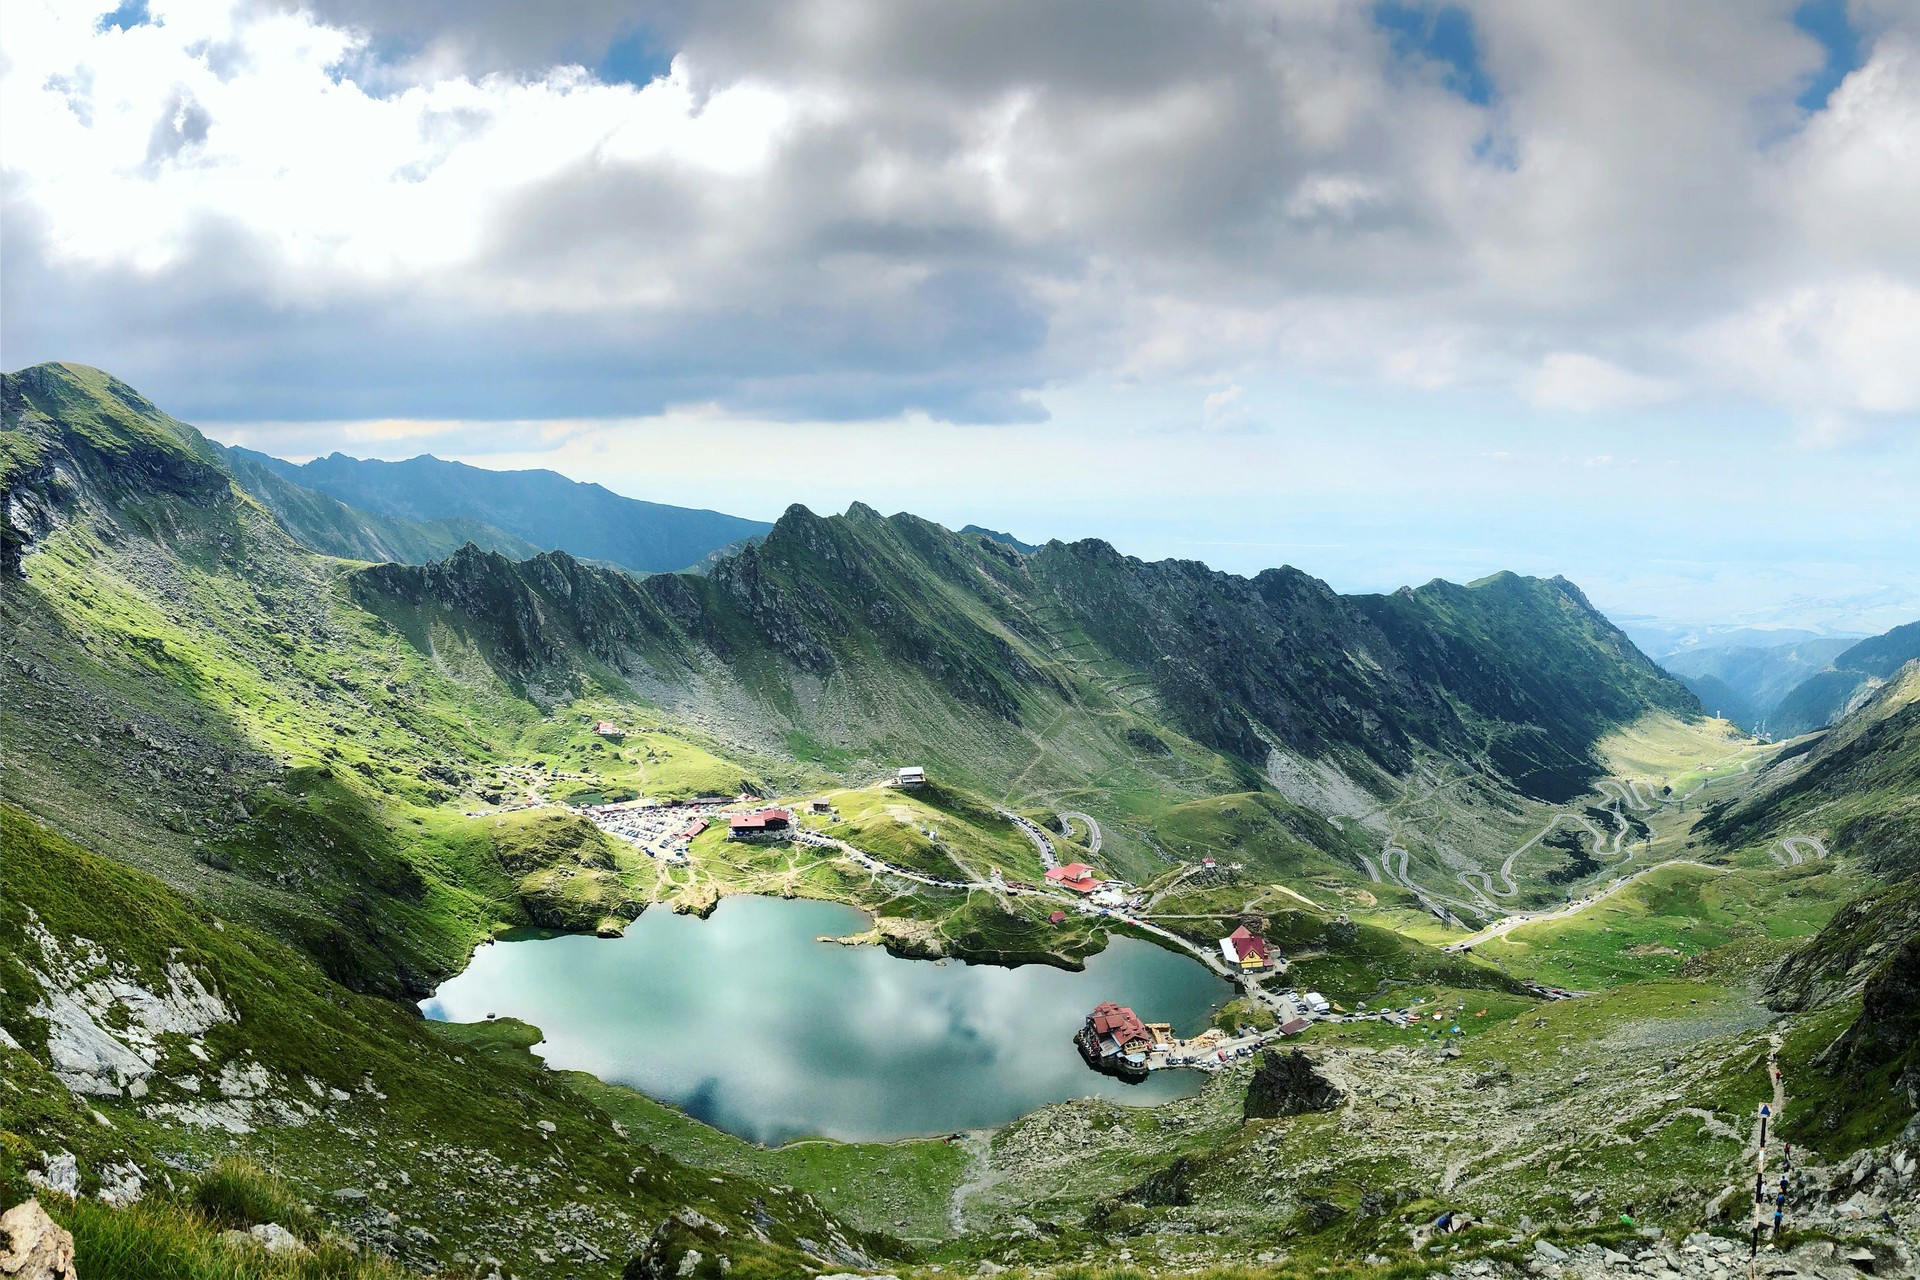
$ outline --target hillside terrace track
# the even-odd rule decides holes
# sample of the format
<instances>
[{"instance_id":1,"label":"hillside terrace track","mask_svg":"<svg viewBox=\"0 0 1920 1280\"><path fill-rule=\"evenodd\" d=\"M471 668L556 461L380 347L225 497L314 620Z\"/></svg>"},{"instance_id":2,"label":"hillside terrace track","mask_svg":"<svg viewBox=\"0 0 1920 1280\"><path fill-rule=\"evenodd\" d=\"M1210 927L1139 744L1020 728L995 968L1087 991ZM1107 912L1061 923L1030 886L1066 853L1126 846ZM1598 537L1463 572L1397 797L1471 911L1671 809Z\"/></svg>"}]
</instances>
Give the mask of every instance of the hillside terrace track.
<instances>
[{"instance_id":1,"label":"hillside terrace track","mask_svg":"<svg viewBox=\"0 0 1920 1280\"><path fill-rule=\"evenodd\" d=\"M1596 790L1607 803L1615 822L1612 834L1605 832L1585 814L1568 810L1556 813L1541 830L1506 857L1495 874L1480 870L1457 871L1456 879L1478 901L1477 905L1429 891L1410 879L1409 852L1390 836L1384 844L1380 864L1386 873L1384 879L1370 857L1358 855L1373 883L1396 883L1412 892L1426 909L1464 928L1449 908L1456 908L1484 918L1501 908L1494 898L1514 898L1521 890L1513 871L1519 858L1546 837L1563 819L1583 825L1592 839L1595 860L1628 861L1634 856L1626 843L1633 830L1623 810L1654 807L1651 800L1642 800L1637 789L1646 784L1605 779L1596 783ZM1414 797L1404 795L1400 800L1374 813L1392 812L1412 802ZM1431 798L1460 780L1432 787L1420 799ZM1493 874L1506 884L1504 889L1494 887ZM1394 864L1395 854L1400 859L1397 869Z\"/></svg>"},{"instance_id":2,"label":"hillside terrace track","mask_svg":"<svg viewBox=\"0 0 1920 1280\"><path fill-rule=\"evenodd\" d=\"M1410 852L1389 836L1382 850L1382 865L1388 877L1412 893L1428 911L1460 928L1466 927L1451 908L1456 908L1475 915L1485 915L1479 907L1431 892L1412 880L1408 868ZM1392 863L1396 854L1399 859L1398 871Z\"/></svg>"}]
</instances>

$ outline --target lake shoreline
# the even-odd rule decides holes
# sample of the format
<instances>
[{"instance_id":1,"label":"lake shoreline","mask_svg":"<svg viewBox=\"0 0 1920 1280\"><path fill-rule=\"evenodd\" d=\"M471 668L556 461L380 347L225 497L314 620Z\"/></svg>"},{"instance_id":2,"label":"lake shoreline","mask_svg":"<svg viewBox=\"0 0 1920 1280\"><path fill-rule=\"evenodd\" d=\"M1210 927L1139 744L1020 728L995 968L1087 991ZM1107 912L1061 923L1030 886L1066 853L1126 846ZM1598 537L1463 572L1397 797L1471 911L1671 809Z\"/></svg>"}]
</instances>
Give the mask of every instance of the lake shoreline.
<instances>
[{"instance_id":1,"label":"lake shoreline","mask_svg":"<svg viewBox=\"0 0 1920 1280\"><path fill-rule=\"evenodd\" d=\"M1179 1082L1111 1085L1083 1065L1071 1039L1087 1009L1106 999L1132 1000L1157 1019L1202 1025L1233 994L1225 982L1190 959L1135 938L1111 938L1089 967L915 964L889 947L871 945L884 918L827 898L728 895L707 919L646 912L621 939L540 929L505 932L417 1006L425 1017L444 1022L477 1022L494 1013L541 1028L540 1055L553 1070L582 1072L674 1108L689 1118L770 1149L807 1136L842 1142L898 1141L1003 1125L1049 1103L1096 1095L1143 1106L1191 1091Z\"/></svg>"}]
</instances>

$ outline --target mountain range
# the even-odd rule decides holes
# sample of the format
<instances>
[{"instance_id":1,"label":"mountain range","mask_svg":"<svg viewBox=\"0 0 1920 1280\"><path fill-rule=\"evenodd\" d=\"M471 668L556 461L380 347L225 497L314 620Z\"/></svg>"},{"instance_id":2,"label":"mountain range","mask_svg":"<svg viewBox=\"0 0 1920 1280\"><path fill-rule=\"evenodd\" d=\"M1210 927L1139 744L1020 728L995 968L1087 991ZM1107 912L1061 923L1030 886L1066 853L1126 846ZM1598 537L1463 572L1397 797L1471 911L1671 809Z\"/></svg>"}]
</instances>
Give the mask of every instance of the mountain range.
<instances>
[{"instance_id":1,"label":"mountain range","mask_svg":"<svg viewBox=\"0 0 1920 1280\"><path fill-rule=\"evenodd\" d=\"M1742 725L1785 738L1824 728L1858 705L1906 662L1920 656L1920 623L1899 626L1877 637L1801 637L1772 645L1703 646L1676 651L1660 658L1661 665L1680 679L1710 709Z\"/></svg>"},{"instance_id":2,"label":"mountain range","mask_svg":"<svg viewBox=\"0 0 1920 1280\"><path fill-rule=\"evenodd\" d=\"M219 446L99 369L43 364L0 379L1 830L8 853L0 930L0 1193L41 1196L106 1276L158 1274L153 1258L201 1258L204 1274L279 1275L219 1232L291 1227L336 1275L385 1280L402 1272L731 1277L1092 1268L1222 1266L1244 1276L1521 1275L1519 1258L1607 1268L1606 1249L1678 1271L1686 1233L1740 1222L1747 1118L1777 1062L1817 1230L1892 1267L1911 1257L1873 1223L1913 1185L1914 1031L1911 1021L1918 665L1899 666L1901 631L1831 656L1833 672L1859 674L1833 730L1783 749L1731 731L1563 579L1511 575L1348 596L1294 567L1233 576L1192 561L1139 561L1096 539L1039 544L855 505L837 515L791 507L771 526L628 501L545 473L489 474L433 460L291 464ZM646 909L705 913L734 892L825 897L867 910L873 940L902 956L1075 968L1122 935L1206 959L1237 924L1259 927L1344 1014L1299 1034L1310 1060L1225 1061L1193 1096L1150 1109L1073 1099L981 1136L753 1148L630 1090L544 1067L525 1023L426 1024L412 1005L509 929L618 933ZM836 809L811 848L691 836L685 860L650 858L595 818L605 800L746 794ZM1083 912L1006 882L1046 880L1032 832L1129 887L1146 906ZM1280 1028L1245 986L1214 1015L1223 1035ZM937 781L915 795L874 781L911 760ZM1671 1241L1613 1222L1628 1196ZM1436 1235L1446 1212L1492 1224Z\"/></svg>"},{"instance_id":3,"label":"mountain range","mask_svg":"<svg viewBox=\"0 0 1920 1280\"><path fill-rule=\"evenodd\" d=\"M518 558L554 548L641 574L687 569L723 549L766 533L767 523L719 513L642 501L544 470L494 471L424 455L398 462L356 459L338 452L298 465L238 446L222 450L235 476L308 546L332 555L415 563L440 558L468 542Z\"/></svg>"}]
</instances>

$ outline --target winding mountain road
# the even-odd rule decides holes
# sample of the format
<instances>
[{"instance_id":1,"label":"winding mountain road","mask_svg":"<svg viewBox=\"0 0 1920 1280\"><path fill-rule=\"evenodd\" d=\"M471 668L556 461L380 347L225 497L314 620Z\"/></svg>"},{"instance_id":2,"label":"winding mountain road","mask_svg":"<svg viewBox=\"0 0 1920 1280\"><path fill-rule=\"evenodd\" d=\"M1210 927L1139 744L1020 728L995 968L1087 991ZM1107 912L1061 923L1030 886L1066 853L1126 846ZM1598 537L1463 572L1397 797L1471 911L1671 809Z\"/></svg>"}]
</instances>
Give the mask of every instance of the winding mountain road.
<instances>
[{"instance_id":1,"label":"winding mountain road","mask_svg":"<svg viewBox=\"0 0 1920 1280\"><path fill-rule=\"evenodd\" d=\"M1060 811L1058 815L1065 833L1071 838L1073 822L1084 825L1089 832L1088 847L1090 853L1099 854L1102 844L1102 832L1097 820L1090 815L1079 811Z\"/></svg>"},{"instance_id":2,"label":"winding mountain road","mask_svg":"<svg viewBox=\"0 0 1920 1280\"><path fill-rule=\"evenodd\" d=\"M1811 849L1816 857L1823 860L1829 856L1829 852L1821 840L1815 837L1805 836L1790 836L1781 839L1770 852L1775 861L1783 866L1799 866L1806 860L1800 850L1800 846L1805 846Z\"/></svg>"},{"instance_id":3,"label":"winding mountain road","mask_svg":"<svg viewBox=\"0 0 1920 1280\"><path fill-rule=\"evenodd\" d=\"M1044 868L1052 871L1058 864L1055 850L1052 840L1045 830L1029 820L1009 810L1001 809L1000 814L1016 826L1036 848Z\"/></svg>"}]
</instances>

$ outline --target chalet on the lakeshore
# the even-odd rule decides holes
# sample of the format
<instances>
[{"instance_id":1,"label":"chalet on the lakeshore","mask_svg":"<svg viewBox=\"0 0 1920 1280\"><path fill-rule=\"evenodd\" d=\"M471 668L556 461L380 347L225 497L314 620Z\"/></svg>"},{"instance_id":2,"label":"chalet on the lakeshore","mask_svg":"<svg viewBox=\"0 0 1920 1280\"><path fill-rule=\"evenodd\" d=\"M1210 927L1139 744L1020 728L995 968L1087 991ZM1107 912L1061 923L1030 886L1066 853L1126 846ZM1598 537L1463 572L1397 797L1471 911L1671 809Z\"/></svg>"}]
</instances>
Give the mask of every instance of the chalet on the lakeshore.
<instances>
[{"instance_id":1,"label":"chalet on the lakeshore","mask_svg":"<svg viewBox=\"0 0 1920 1280\"><path fill-rule=\"evenodd\" d=\"M1270 967L1272 962L1268 943L1264 938L1254 934L1244 926L1237 927L1229 936L1218 940L1223 957L1227 963L1243 972L1259 971Z\"/></svg>"},{"instance_id":2,"label":"chalet on the lakeshore","mask_svg":"<svg viewBox=\"0 0 1920 1280\"><path fill-rule=\"evenodd\" d=\"M1152 1034L1132 1009L1113 1002L1102 1002L1088 1015L1082 1034L1084 1040L1082 1047L1089 1057L1107 1061L1118 1056L1131 1058L1145 1055L1153 1046Z\"/></svg>"},{"instance_id":3,"label":"chalet on the lakeshore","mask_svg":"<svg viewBox=\"0 0 1920 1280\"><path fill-rule=\"evenodd\" d=\"M1092 867L1079 863L1069 863L1046 870L1046 879L1080 894L1091 894L1098 888L1100 881L1093 876Z\"/></svg>"},{"instance_id":4,"label":"chalet on the lakeshore","mask_svg":"<svg viewBox=\"0 0 1920 1280\"><path fill-rule=\"evenodd\" d=\"M736 815L729 819L729 838L737 840L772 839L784 838L791 834L792 816L788 810L776 808L767 808L744 814Z\"/></svg>"},{"instance_id":5,"label":"chalet on the lakeshore","mask_svg":"<svg viewBox=\"0 0 1920 1280\"><path fill-rule=\"evenodd\" d=\"M924 768L919 766L906 766L898 769L896 773L896 785L903 788L914 788L924 785L926 781L926 776Z\"/></svg>"}]
</instances>

